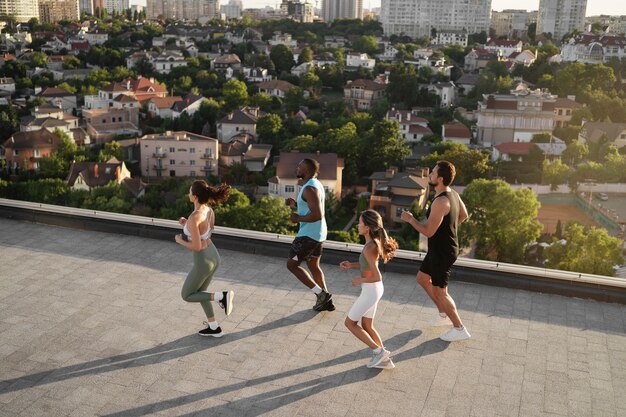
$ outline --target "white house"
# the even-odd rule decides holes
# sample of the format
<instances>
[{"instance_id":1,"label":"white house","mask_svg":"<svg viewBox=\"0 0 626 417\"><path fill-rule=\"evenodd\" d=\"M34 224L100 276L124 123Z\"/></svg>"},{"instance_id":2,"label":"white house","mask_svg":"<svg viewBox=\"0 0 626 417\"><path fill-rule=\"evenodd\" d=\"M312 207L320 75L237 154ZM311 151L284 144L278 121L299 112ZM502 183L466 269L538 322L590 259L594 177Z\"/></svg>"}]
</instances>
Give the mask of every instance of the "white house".
<instances>
[{"instance_id":1,"label":"white house","mask_svg":"<svg viewBox=\"0 0 626 417\"><path fill-rule=\"evenodd\" d=\"M347 54L346 61L346 66L355 68L362 67L369 69L373 69L375 66L375 59L370 59L366 53L351 52Z\"/></svg>"},{"instance_id":2,"label":"white house","mask_svg":"<svg viewBox=\"0 0 626 417\"><path fill-rule=\"evenodd\" d=\"M154 67L155 71L161 74L169 74L173 68L184 66L188 65L187 64L186 60L182 53L178 51L165 51L155 58L152 63Z\"/></svg>"},{"instance_id":3,"label":"white house","mask_svg":"<svg viewBox=\"0 0 626 417\"><path fill-rule=\"evenodd\" d=\"M253 135L256 139L256 126L258 119L265 114L257 107L251 107L245 106L230 113L220 120L217 125L217 134L219 142L229 142L237 135L241 133L247 133Z\"/></svg>"},{"instance_id":4,"label":"white house","mask_svg":"<svg viewBox=\"0 0 626 417\"><path fill-rule=\"evenodd\" d=\"M387 112L385 118L388 120L394 120L398 122L400 126L400 131L404 139L410 143L420 142L424 137L432 134L433 133L428 126L428 120L418 116L407 110L397 110L393 108Z\"/></svg>"},{"instance_id":5,"label":"white house","mask_svg":"<svg viewBox=\"0 0 626 417\"><path fill-rule=\"evenodd\" d=\"M442 31L437 31L436 36L431 39L431 44L436 45L444 46L457 45L467 47L468 43L468 34L466 30L446 30Z\"/></svg>"},{"instance_id":6,"label":"white house","mask_svg":"<svg viewBox=\"0 0 626 417\"><path fill-rule=\"evenodd\" d=\"M471 132L469 128L465 125L457 121L453 121L442 125L442 140L445 142L455 142L464 144L469 146L471 139Z\"/></svg>"},{"instance_id":7,"label":"white house","mask_svg":"<svg viewBox=\"0 0 626 417\"><path fill-rule=\"evenodd\" d=\"M523 45L522 41L518 40L505 40L495 39L487 42L484 48L486 50L496 53L500 56L506 57L510 56L513 52L521 52Z\"/></svg>"},{"instance_id":8,"label":"white house","mask_svg":"<svg viewBox=\"0 0 626 417\"><path fill-rule=\"evenodd\" d=\"M273 97L284 98L287 92L291 89L296 87L296 86L286 81L282 80L271 80L269 81L265 81L257 84L260 92L264 92Z\"/></svg>"},{"instance_id":9,"label":"white house","mask_svg":"<svg viewBox=\"0 0 626 417\"><path fill-rule=\"evenodd\" d=\"M1 77L0 80L0 90L9 92L10 93L14 93L16 90L16 84L15 80L11 77Z\"/></svg>"},{"instance_id":10,"label":"white house","mask_svg":"<svg viewBox=\"0 0 626 417\"><path fill-rule=\"evenodd\" d=\"M452 106L456 104L457 96L457 88L453 81L448 81L446 82L441 82L429 85L428 88L429 92L436 94L440 99L440 107L448 107Z\"/></svg>"}]
</instances>

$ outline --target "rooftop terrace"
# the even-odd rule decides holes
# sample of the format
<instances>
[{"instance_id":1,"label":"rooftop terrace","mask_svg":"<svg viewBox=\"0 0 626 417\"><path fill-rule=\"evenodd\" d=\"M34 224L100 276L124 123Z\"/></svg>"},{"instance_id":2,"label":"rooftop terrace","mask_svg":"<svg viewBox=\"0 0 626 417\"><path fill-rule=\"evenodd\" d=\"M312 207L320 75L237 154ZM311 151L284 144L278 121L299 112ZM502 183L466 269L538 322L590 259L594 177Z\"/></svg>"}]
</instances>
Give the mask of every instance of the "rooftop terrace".
<instances>
[{"instance_id":1,"label":"rooftop terrace","mask_svg":"<svg viewBox=\"0 0 626 417\"><path fill-rule=\"evenodd\" d=\"M626 416L626 305L454 281L450 288L473 339L449 344L437 338L446 328L429 328L426 324L436 311L410 273L385 272L385 293L377 314L378 327L388 348L394 352L395 370L367 370L368 351L343 326L344 317L359 292L349 284L355 272L343 272L335 265L323 265L338 309L334 312L315 313L311 309L315 298L285 269L285 258L221 249L222 263L209 289L235 289L235 308L231 317L216 316L227 334L222 338L207 340L196 335L203 319L201 307L181 301L180 288L192 260L188 251L171 241L37 224L0 218L0 417L31 416L227 415L240 416L523 416ZM220 236L214 242L220 248Z\"/></svg>"}]
</instances>

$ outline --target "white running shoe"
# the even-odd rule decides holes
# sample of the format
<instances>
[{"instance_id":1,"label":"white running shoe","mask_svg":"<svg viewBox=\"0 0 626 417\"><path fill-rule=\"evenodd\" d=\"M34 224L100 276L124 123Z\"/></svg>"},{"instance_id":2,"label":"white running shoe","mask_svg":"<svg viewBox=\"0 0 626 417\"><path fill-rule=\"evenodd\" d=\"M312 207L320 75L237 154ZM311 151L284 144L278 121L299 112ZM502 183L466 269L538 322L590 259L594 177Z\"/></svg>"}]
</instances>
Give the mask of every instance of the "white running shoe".
<instances>
[{"instance_id":1,"label":"white running shoe","mask_svg":"<svg viewBox=\"0 0 626 417\"><path fill-rule=\"evenodd\" d=\"M395 368L395 365L391 359L390 357L389 359L388 359L373 367L373 368L384 369L391 369Z\"/></svg>"},{"instance_id":2,"label":"white running shoe","mask_svg":"<svg viewBox=\"0 0 626 417\"><path fill-rule=\"evenodd\" d=\"M372 358L368 364L367 365L368 369L376 366L388 359L390 358L391 352L383 348L378 354L373 354Z\"/></svg>"},{"instance_id":3,"label":"white running shoe","mask_svg":"<svg viewBox=\"0 0 626 417\"><path fill-rule=\"evenodd\" d=\"M438 312L429 322L429 326L434 327L444 326L447 325L451 325L453 324L450 319L447 315L442 317Z\"/></svg>"},{"instance_id":4,"label":"white running shoe","mask_svg":"<svg viewBox=\"0 0 626 417\"><path fill-rule=\"evenodd\" d=\"M464 326L461 330L454 328L451 329L440 336L440 339L449 342L458 341L468 339L472 337Z\"/></svg>"}]
</instances>

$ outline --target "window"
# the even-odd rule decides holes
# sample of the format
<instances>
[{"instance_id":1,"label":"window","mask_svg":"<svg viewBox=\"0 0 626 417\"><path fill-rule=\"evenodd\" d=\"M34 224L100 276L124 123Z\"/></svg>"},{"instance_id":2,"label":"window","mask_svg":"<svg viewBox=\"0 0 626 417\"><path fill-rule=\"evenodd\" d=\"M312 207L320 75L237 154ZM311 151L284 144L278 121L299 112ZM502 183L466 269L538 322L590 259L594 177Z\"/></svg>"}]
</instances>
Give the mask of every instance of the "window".
<instances>
[{"instance_id":1,"label":"window","mask_svg":"<svg viewBox=\"0 0 626 417\"><path fill-rule=\"evenodd\" d=\"M192 154L196 152L196 149L194 148L189 148L189 153Z\"/></svg>"},{"instance_id":2,"label":"window","mask_svg":"<svg viewBox=\"0 0 626 417\"><path fill-rule=\"evenodd\" d=\"M40 157L40 150L38 149L34 149L34 157Z\"/></svg>"},{"instance_id":3,"label":"window","mask_svg":"<svg viewBox=\"0 0 626 417\"><path fill-rule=\"evenodd\" d=\"M196 164L196 161L194 160L190 160L189 162L189 166L190 165L192 166Z\"/></svg>"},{"instance_id":4,"label":"window","mask_svg":"<svg viewBox=\"0 0 626 417\"><path fill-rule=\"evenodd\" d=\"M169 152L173 153L174 151L175 153L175 147L170 147L169 150Z\"/></svg>"},{"instance_id":5,"label":"window","mask_svg":"<svg viewBox=\"0 0 626 417\"><path fill-rule=\"evenodd\" d=\"M561 109L558 110L558 114L559 116L563 115L563 110Z\"/></svg>"},{"instance_id":6,"label":"window","mask_svg":"<svg viewBox=\"0 0 626 417\"><path fill-rule=\"evenodd\" d=\"M14 149L13 152L13 156L15 156L19 155L19 151L16 149Z\"/></svg>"},{"instance_id":7,"label":"window","mask_svg":"<svg viewBox=\"0 0 626 417\"><path fill-rule=\"evenodd\" d=\"M106 123L106 119L102 119L102 123L105 124Z\"/></svg>"},{"instance_id":8,"label":"window","mask_svg":"<svg viewBox=\"0 0 626 417\"><path fill-rule=\"evenodd\" d=\"M172 177L176 176L175 170L170 170L170 177Z\"/></svg>"},{"instance_id":9,"label":"window","mask_svg":"<svg viewBox=\"0 0 626 417\"><path fill-rule=\"evenodd\" d=\"M285 185L285 192L287 193L291 193L295 192L295 187L292 185Z\"/></svg>"},{"instance_id":10,"label":"window","mask_svg":"<svg viewBox=\"0 0 626 417\"><path fill-rule=\"evenodd\" d=\"M396 217L400 217L403 211L407 209L403 207L397 207L396 210Z\"/></svg>"},{"instance_id":11,"label":"window","mask_svg":"<svg viewBox=\"0 0 626 417\"><path fill-rule=\"evenodd\" d=\"M170 161L170 165L175 165L176 164L175 160L170 160L169 163Z\"/></svg>"}]
</instances>

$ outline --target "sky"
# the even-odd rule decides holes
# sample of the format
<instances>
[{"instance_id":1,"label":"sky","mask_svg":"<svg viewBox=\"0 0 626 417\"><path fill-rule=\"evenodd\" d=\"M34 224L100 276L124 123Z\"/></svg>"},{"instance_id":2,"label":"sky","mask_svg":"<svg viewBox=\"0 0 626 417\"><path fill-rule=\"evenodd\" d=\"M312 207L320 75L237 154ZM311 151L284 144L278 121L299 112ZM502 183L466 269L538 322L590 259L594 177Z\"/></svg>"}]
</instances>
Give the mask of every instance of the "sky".
<instances>
[{"instance_id":1,"label":"sky","mask_svg":"<svg viewBox=\"0 0 626 417\"><path fill-rule=\"evenodd\" d=\"M626 15L626 1L622 0L606 0L602 1L596 0L587 0L587 11L586 15L590 16L602 14L611 15ZM505 9L515 9L538 10L539 0L492 0L492 10L501 11ZM280 4L280 0L243 0L244 7L263 7L267 5L275 6ZM364 8L380 7L381 0L363 0ZM145 0L131 0L131 4L141 4L145 5ZM229 0L221 0L221 3L227 4ZM317 0L318 5L321 4L321 0ZM308 0L314 2L316 0Z\"/></svg>"}]
</instances>

